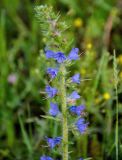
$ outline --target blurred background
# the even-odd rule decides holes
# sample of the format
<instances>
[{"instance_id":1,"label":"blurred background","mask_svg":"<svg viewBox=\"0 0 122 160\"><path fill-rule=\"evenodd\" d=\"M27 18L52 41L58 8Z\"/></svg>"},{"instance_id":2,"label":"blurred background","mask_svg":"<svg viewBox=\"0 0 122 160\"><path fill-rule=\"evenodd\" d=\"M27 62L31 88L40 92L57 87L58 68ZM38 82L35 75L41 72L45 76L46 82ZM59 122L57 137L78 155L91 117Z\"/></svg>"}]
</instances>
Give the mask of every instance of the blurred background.
<instances>
[{"instance_id":1,"label":"blurred background","mask_svg":"<svg viewBox=\"0 0 122 160\"><path fill-rule=\"evenodd\" d=\"M49 106L48 102L43 100L42 96L39 91L44 91L46 79L45 71L46 67L45 65L46 61L44 57L40 55L40 49L44 48L47 40L42 35L40 27L35 15L34 6L45 4L53 6L55 12L60 12L61 18L69 25L69 29L67 31L67 36L72 39L74 46L79 48L83 54L79 62L71 71L72 72L79 71L82 78L89 78L92 80L83 82L79 88L79 92L81 93L87 109L89 121L90 122L88 134L81 136L70 135L70 147L72 160L76 157L91 157L95 160L115 160L115 130L116 110L113 65L112 58L114 50L115 50L117 58L119 86L118 87L119 111L119 160L122 160L122 78L122 9L122 0L67 0L14 0L0 0L0 160L38 160L41 154L50 152L45 150L45 143L43 139L45 135L58 135L58 131L56 123L50 120L46 120L40 117L40 115L45 115L48 111ZM56 158L60 158L60 154L55 150L53 154Z\"/></svg>"}]
</instances>

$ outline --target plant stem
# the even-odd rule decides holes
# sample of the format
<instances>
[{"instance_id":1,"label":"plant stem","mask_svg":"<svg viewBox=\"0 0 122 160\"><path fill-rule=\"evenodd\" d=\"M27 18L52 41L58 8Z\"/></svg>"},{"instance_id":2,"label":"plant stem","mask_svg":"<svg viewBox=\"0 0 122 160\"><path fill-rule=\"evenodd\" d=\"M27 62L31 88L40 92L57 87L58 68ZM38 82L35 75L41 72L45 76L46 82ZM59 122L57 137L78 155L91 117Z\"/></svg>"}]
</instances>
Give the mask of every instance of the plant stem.
<instances>
[{"instance_id":1,"label":"plant stem","mask_svg":"<svg viewBox=\"0 0 122 160\"><path fill-rule=\"evenodd\" d=\"M117 85L115 89L116 91L116 132L115 136L116 148L116 160L118 160L118 97L117 93L118 95L117 87Z\"/></svg>"},{"instance_id":2,"label":"plant stem","mask_svg":"<svg viewBox=\"0 0 122 160\"><path fill-rule=\"evenodd\" d=\"M63 136L62 134L63 148L63 160L68 160L68 131L67 116L67 111L66 96L66 91L65 78L66 72L64 64L62 64L60 68L61 75L60 80L60 89L61 99L62 111L63 121L62 125L63 124L62 128Z\"/></svg>"},{"instance_id":3,"label":"plant stem","mask_svg":"<svg viewBox=\"0 0 122 160\"><path fill-rule=\"evenodd\" d=\"M113 62L114 74L114 82L115 90L116 94L115 92L116 96L116 124L115 135L115 139L116 153L116 160L118 160L118 133L119 135L118 130L118 72L117 68L116 55L115 50L114 49L114 58L113 56L114 60Z\"/></svg>"}]
</instances>

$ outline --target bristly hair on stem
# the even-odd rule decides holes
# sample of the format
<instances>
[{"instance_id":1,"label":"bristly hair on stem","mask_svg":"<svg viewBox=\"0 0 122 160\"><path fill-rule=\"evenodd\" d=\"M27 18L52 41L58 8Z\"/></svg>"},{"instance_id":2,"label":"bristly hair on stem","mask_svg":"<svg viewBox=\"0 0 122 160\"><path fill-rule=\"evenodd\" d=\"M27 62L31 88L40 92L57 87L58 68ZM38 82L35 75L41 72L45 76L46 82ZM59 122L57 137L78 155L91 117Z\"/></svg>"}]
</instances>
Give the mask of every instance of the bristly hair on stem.
<instances>
[{"instance_id":1,"label":"bristly hair on stem","mask_svg":"<svg viewBox=\"0 0 122 160\"><path fill-rule=\"evenodd\" d=\"M65 35L64 36L65 29L66 31L69 27L66 24L66 23L59 20L60 18L60 14L58 13L56 14L53 10L52 6L42 5L35 7L36 17L40 24L42 34L45 40L45 43L47 47L48 45L48 49L56 50L57 49L65 51L65 47L68 41L67 42Z\"/></svg>"},{"instance_id":2,"label":"bristly hair on stem","mask_svg":"<svg viewBox=\"0 0 122 160\"><path fill-rule=\"evenodd\" d=\"M118 160L118 151L119 153L118 148L118 74L117 63L115 50L114 49L113 62L114 76L114 85L116 97L116 120L115 135L115 140L116 154L116 160Z\"/></svg>"},{"instance_id":3,"label":"bristly hair on stem","mask_svg":"<svg viewBox=\"0 0 122 160\"><path fill-rule=\"evenodd\" d=\"M63 123L62 131L63 141L63 160L68 160L68 126L67 113L67 109L66 94L66 86L65 88L66 84L66 80L65 78L66 72L64 64L62 64L60 68L61 74L60 85L61 101L62 107Z\"/></svg>"}]
</instances>

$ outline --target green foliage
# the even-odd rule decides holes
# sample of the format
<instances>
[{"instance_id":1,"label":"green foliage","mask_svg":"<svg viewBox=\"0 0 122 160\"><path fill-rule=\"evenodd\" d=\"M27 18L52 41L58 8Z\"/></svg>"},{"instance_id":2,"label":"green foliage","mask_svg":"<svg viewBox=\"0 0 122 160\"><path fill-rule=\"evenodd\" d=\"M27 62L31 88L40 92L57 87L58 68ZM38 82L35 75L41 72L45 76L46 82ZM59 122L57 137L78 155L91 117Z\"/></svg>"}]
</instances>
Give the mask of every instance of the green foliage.
<instances>
[{"instance_id":1,"label":"green foliage","mask_svg":"<svg viewBox=\"0 0 122 160\"><path fill-rule=\"evenodd\" d=\"M30 139L27 134L26 130L25 130L23 122L20 116L19 117L19 121L22 134L24 142L27 147L29 153L32 154L32 145L30 141Z\"/></svg>"}]
</instances>

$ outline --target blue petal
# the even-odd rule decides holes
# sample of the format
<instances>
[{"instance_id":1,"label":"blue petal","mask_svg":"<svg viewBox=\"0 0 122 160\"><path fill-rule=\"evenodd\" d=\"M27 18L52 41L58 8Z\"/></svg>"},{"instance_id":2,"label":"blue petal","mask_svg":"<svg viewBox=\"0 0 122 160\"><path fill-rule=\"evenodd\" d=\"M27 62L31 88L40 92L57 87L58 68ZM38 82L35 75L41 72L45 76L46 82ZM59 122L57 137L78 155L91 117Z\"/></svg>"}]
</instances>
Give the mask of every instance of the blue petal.
<instances>
[{"instance_id":1,"label":"blue petal","mask_svg":"<svg viewBox=\"0 0 122 160\"><path fill-rule=\"evenodd\" d=\"M79 105L81 106L77 106L76 111L76 113L79 117L85 108L85 106L83 105Z\"/></svg>"},{"instance_id":2,"label":"blue petal","mask_svg":"<svg viewBox=\"0 0 122 160\"><path fill-rule=\"evenodd\" d=\"M50 106L49 115L50 113L50 115L55 117L56 116L59 114L59 109L57 104L56 103L52 103L51 101Z\"/></svg>"},{"instance_id":3,"label":"blue petal","mask_svg":"<svg viewBox=\"0 0 122 160\"><path fill-rule=\"evenodd\" d=\"M45 89L46 93L47 93L49 98L53 98L57 93L59 91L55 88L50 87L52 86L47 85Z\"/></svg>"},{"instance_id":4,"label":"blue petal","mask_svg":"<svg viewBox=\"0 0 122 160\"><path fill-rule=\"evenodd\" d=\"M71 106L70 108L69 106L69 111L74 114L76 114L76 106Z\"/></svg>"},{"instance_id":5,"label":"blue petal","mask_svg":"<svg viewBox=\"0 0 122 160\"><path fill-rule=\"evenodd\" d=\"M46 58L54 58L55 54L54 52L50 50L46 50L45 52L46 56Z\"/></svg>"},{"instance_id":6,"label":"blue petal","mask_svg":"<svg viewBox=\"0 0 122 160\"><path fill-rule=\"evenodd\" d=\"M75 91L73 91L69 97L71 99L79 99L80 97L80 95Z\"/></svg>"},{"instance_id":7,"label":"blue petal","mask_svg":"<svg viewBox=\"0 0 122 160\"><path fill-rule=\"evenodd\" d=\"M85 121L85 119L83 118L79 118L76 123L76 125L80 125L84 123Z\"/></svg>"},{"instance_id":8,"label":"blue petal","mask_svg":"<svg viewBox=\"0 0 122 160\"><path fill-rule=\"evenodd\" d=\"M46 140L50 148L53 149L55 146L60 144L62 139L61 137L50 138L46 137Z\"/></svg>"},{"instance_id":9,"label":"blue petal","mask_svg":"<svg viewBox=\"0 0 122 160\"><path fill-rule=\"evenodd\" d=\"M54 159L48 156L42 156L41 155L40 160L52 160Z\"/></svg>"},{"instance_id":10,"label":"blue petal","mask_svg":"<svg viewBox=\"0 0 122 160\"><path fill-rule=\"evenodd\" d=\"M83 160L83 158L79 158L79 160Z\"/></svg>"},{"instance_id":11,"label":"blue petal","mask_svg":"<svg viewBox=\"0 0 122 160\"><path fill-rule=\"evenodd\" d=\"M61 143L62 137L56 137L54 140L56 145L59 145Z\"/></svg>"},{"instance_id":12,"label":"blue petal","mask_svg":"<svg viewBox=\"0 0 122 160\"><path fill-rule=\"evenodd\" d=\"M49 68L48 67L47 72L50 76L51 78L55 78L58 72L58 69L56 68Z\"/></svg>"},{"instance_id":13,"label":"blue petal","mask_svg":"<svg viewBox=\"0 0 122 160\"><path fill-rule=\"evenodd\" d=\"M50 148L52 149L56 146L55 145L53 138L50 138L46 137L46 140Z\"/></svg>"},{"instance_id":14,"label":"blue petal","mask_svg":"<svg viewBox=\"0 0 122 160\"><path fill-rule=\"evenodd\" d=\"M61 52L57 52L55 55L54 59L57 60L58 63L62 63L66 60L66 56Z\"/></svg>"},{"instance_id":15,"label":"blue petal","mask_svg":"<svg viewBox=\"0 0 122 160\"><path fill-rule=\"evenodd\" d=\"M85 119L83 118L79 118L75 124L80 133L82 134L86 131L88 124L89 123L85 123Z\"/></svg>"},{"instance_id":16,"label":"blue petal","mask_svg":"<svg viewBox=\"0 0 122 160\"><path fill-rule=\"evenodd\" d=\"M76 74L72 77L71 78L72 82L74 83L78 83L79 85L80 81L80 74Z\"/></svg>"},{"instance_id":17,"label":"blue petal","mask_svg":"<svg viewBox=\"0 0 122 160\"><path fill-rule=\"evenodd\" d=\"M78 56L79 49L77 48L73 48L69 54L68 59L71 60L75 60L79 59L79 54Z\"/></svg>"}]
</instances>

